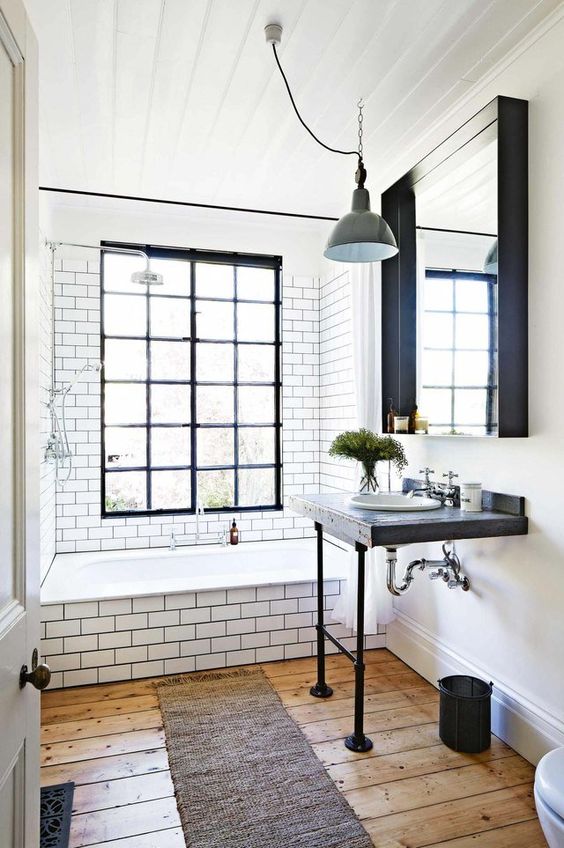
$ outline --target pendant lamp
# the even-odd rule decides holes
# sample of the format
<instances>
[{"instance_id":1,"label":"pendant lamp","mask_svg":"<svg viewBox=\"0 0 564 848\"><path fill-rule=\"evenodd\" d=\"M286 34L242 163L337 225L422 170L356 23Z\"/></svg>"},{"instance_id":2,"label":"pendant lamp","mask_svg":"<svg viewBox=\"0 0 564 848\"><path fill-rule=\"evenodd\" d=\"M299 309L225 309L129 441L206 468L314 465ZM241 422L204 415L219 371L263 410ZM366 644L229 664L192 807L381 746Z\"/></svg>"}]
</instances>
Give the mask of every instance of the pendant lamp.
<instances>
[{"instance_id":1,"label":"pendant lamp","mask_svg":"<svg viewBox=\"0 0 564 848\"><path fill-rule=\"evenodd\" d=\"M336 149L327 145L318 138L306 124L297 108L288 81L280 63L276 47L281 42L282 28L279 24L269 24L265 29L266 42L272 45L276 62L285 84L291 103L300 122L317 143L329 151L343 155L353 155L358 157L358 165L355 176L357 187L353 192L351 211L341 217L331 232L323 256L335 261L349 263L356 263L380 261L390 258L398 253L396 241L388 223L379 215L371 211L369 191L364 187L367 174L363 161L363 148L362 141L363 129L362 100L358 104L358 149L353 151Z\"/></svg>"}]
</instances>

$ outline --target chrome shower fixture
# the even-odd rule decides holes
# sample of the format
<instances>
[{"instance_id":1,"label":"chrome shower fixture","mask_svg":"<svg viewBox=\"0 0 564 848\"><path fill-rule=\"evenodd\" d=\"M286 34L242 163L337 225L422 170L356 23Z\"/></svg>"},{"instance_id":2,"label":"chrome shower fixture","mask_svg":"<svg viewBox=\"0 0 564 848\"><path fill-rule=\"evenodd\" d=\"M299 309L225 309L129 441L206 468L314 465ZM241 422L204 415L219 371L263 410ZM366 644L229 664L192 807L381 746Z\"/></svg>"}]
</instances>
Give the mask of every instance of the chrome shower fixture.
<instances>
[{"instance_id":1,"label":"chrome shower fixture","mask_svg":"<svg viewBox=\"0 0 564 848\"><path fill-rule=\"evenodd\" d=\"M51 242L47 241L46 244L54 251L59 247L63 246L97 250L97 251L130 255L137 255L141 256L145 259L146 265L144 270L132 273L131 278L131 282L136 284L156 286L163 285L164 281L163 275L152 270L150 266L150 259L146 252L139 249L131 248L122 248L115 246L93 245L63 242Z\"/></svg>"}]
</instances>

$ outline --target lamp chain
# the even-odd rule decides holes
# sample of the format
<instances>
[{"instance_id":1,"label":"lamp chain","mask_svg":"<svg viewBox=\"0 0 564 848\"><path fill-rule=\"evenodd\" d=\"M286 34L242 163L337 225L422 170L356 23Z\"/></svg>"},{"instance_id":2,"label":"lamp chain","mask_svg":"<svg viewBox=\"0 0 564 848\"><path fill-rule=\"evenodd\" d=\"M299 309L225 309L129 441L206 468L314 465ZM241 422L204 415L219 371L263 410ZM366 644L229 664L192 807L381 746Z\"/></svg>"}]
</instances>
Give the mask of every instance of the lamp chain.
<instances>
[{"instance_id":1,"label":"lamp chain","mask_svg":"<svg viewBox=\"0 0 564 848\"><path fill-rule=\"evenodd\" d=\"M363 159L363 112L364 104L362 98L358 101L357 105L359 110L358 119L358 156L360 161L364 160Z\"/></svg>"}]
</instances>

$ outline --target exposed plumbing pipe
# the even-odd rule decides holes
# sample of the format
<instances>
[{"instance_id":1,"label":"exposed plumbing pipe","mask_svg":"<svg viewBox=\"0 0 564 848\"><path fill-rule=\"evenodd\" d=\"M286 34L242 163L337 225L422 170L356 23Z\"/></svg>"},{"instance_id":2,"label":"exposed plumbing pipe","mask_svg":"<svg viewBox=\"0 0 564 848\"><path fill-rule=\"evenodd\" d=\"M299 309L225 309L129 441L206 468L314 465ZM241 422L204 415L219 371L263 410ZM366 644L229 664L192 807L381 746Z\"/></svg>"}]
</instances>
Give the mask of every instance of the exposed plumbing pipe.
<instances>
[{"instance_id":1,"label":"exposed plumbing pipe","mask_svg":"<svg viewBox=\"0 0 564 848\"><path fill-rule=\"evenodd\" d=\"M386 547L387 588L393 596L401 596L409 590L415 578L414 571L430 569L429 574L430 579L442 579L450 589L460 588L464 591L468 591L470 587L470 580L461 572L461 564L455 550L453 541L451 551L447 550L448 541L442 545L443 559L436 560L417 559L410 562L406 569L401 583L396 583L397 547Z\"/></svg>"}]
</instances>

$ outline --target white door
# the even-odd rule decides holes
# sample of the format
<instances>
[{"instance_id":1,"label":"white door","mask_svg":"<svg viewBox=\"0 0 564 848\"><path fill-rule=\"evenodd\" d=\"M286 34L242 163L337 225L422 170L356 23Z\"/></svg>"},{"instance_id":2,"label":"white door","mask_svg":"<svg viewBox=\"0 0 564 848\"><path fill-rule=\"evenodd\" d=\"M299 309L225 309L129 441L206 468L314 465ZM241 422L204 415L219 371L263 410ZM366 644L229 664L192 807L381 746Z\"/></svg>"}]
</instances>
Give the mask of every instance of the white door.
<instances>
[{"instance_id":1,"label":"white door","mask_svg":"<svg viewBox=\"0 0 564 848\"><path fill-rule=\"evenodd\" d=\"M23 665L31 666L32 651L38 646L39 626L38 475L39 460L37 310L37 277L36 256L38 247L36 162L37 158L36 47L21 0L0 0L0 843L3 848L36 848L39 844L39 694L30 684L20 688L20 670Z\"/></svg>"}]
</instances>

